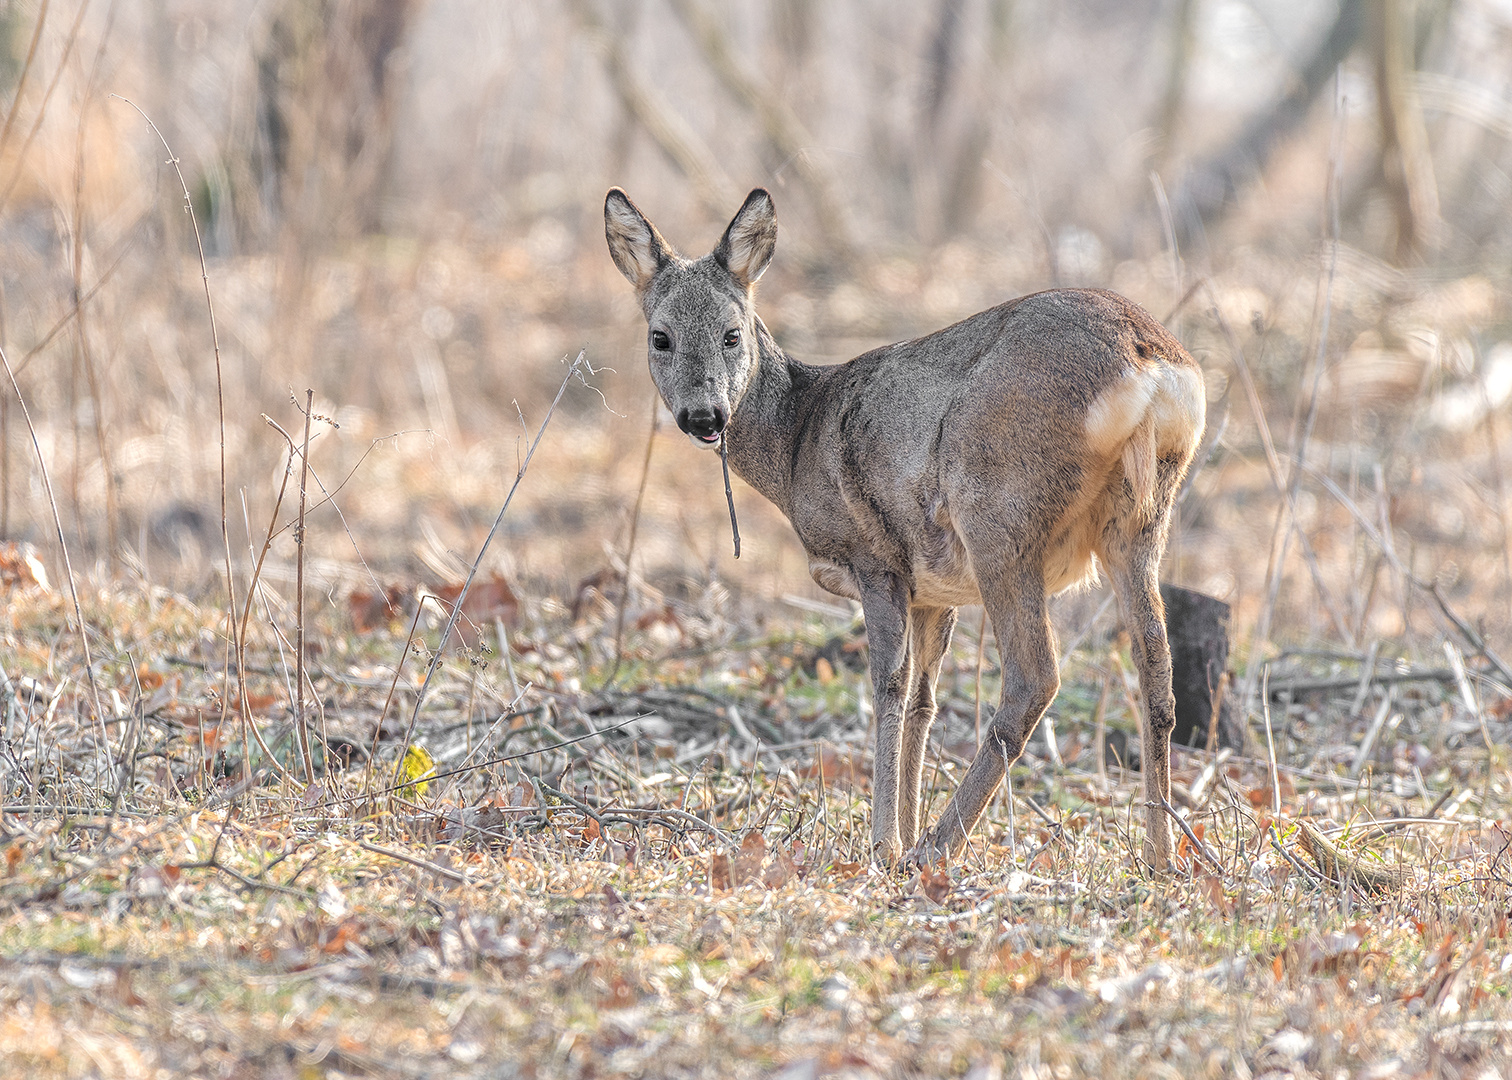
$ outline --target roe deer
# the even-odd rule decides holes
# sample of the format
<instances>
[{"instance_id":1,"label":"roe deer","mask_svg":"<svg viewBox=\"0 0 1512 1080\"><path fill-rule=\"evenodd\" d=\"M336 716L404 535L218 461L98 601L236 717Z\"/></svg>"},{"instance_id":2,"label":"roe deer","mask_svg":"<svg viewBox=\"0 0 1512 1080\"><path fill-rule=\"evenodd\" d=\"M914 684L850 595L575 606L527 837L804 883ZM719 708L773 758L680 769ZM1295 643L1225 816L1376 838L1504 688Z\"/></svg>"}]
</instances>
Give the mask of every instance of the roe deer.
<instances>
[{"instance_id":1,"label":"roe deer","mask_svg":"<svg viewBox=\"0 0 1512 1080\"><path fill-rule=\"evenodd\" d=\"M807 552L814 581L830 592L860 601L868 637L876 722L871 835L873 857L891 865L907 854L921 864L959 856L987 803L1060 687L1055 640L1046 609L1049 596L1095 578L1099 561L1113 579L1148 715L1142 729L1147 861L1162 871L1170 859L1169 749L1174 717L1170 657L1157 578L1175 497L1202 435L1206 402L1201 370L1185 349L1142 308L1108 290L1060 289L1022 296L922 338L880 348L837 366L815 367L788 358L754 311L754 286L773 257L777 228L773 201L765 190L752 190L711 254L693 261L680 256L617 187L605 199L606 236L614 262L634 286L648 324L650 375L681 429L699 446L724 449L734 470L787 516ZM1001 699L975 759L934 829L920 832L923 751L936 710L934 687L958 605L984 603L1003 658Z\"/></svg>"}]
</instances>

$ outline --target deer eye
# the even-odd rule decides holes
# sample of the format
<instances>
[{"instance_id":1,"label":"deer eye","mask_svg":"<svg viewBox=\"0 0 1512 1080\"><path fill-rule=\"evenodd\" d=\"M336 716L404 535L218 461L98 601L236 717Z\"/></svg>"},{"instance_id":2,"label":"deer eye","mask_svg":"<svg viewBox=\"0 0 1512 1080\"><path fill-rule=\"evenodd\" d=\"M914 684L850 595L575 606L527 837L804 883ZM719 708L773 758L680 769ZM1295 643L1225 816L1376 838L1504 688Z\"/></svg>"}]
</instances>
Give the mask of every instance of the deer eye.
<instances>
[{"instance_id":1,"label":"deer eye","mask_svg":"<svg viewBox=\"0 0 1512 1080\"><path fill-rule=\"evenodd\" d=\"M668 335L661 331L654 331L651 336L651 342L654 349L658 351L666 351L670 349L671 345L670 339Z\"/></svg>"},{"instance_id":2,"label":"deer eye","mask_svg":"<svg viewBox=\"0 0 1512 1080\"><path fill-rule=\"evenodd\" d=\"M729 348L733 348L739 345L740 341L740 331L737 329L731 329L725 332L723 340L724 347Z\"/></svg>"}]
</instances>

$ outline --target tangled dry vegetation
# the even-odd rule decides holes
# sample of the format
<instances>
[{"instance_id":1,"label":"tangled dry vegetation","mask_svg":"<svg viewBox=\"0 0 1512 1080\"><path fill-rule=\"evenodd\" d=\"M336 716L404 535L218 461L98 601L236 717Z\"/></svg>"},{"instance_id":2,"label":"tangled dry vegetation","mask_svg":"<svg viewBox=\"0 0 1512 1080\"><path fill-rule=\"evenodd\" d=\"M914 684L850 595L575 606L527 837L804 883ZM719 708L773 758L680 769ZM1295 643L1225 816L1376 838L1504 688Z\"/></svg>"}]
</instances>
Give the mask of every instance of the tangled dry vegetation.
<instances>
[{"instance_id":1,"label":"tangled dry vegetation","mask_svg":"<svg viewBox=\"0 0 1512 1080\"><path fill-rule=\"evenodd\" d=\"M271 2L93 5L0 3L0 79L10 104L0 137L0 334L8 376L0 409L0 1074L29 1076L864 1077L1486 1077L1512 1075L1508 855L1512 544L1505 417L1512 390L1506 3L1154 4L871 3L719 5L700 4ZM1062 598L1063 692L959 865L890 872L867 863L870 696L858 614L806 588L805 559L777 511L736 483L746 554L731 577L718 463L656 422L639 311L603 250L601 193L624 184L690 253L708 249L750 182L776 190L785 232L760 308L780 343L804 361L837 361L1054 283L1111 286L1165 319L1206 370L1214 444L1179 513L1162 577L1230 601L1243 750L1178 750L1179 871L1156 881L1141 867L1132 670L1102 592ZM938 811L971 755L1000 678L979 610L968 611L945 663L926 785ZM466 602L459 585L526 447L518 436L582 348L598 392L569 397ZM1398 15L1424 35L1410 62L1387 46ZM769 92L734 60L778 57ZM301 459L318 512L295 528ZM129 93L165 126L172 150L116 95ZM302 457L299 407L320 414ZM1191 203L1203 185L1227 192L1224 206ZM445 645L448 605L465 617Z\"/></svg>"},{"instance_id":2,"label":"tangled dry vegetation","mask_svg":"<svg viewBox=\"0 0 1512 1080\"><path fill-rule=\"evenodd\" d=\"M958 866L892 873L866 864L868 700L860 625L841 607L746 625L717 593L688 603L586 582L576 604L486 587L470 613L487 630L445 655L417 724L413 706L442 624L396 589L392 611L362 594L308 626L312 784L292 717L286 642L253 623L241 686L226 677L223 612L162 590L93 585L80 598L86 622L103 630L89 686L67 597L45 587L14 548L8 561L3 693L4 875L0 885L0 1055L27 1075L1121 1077L1496 1075L1509 1059L1507 807L1509 710L1495 680L1453 649L1430 662L1340 653L1285 654L1269 666L1261 691L1275 768L1262 730L1247 754L1177 751L1181 872L1153 882L1137 861L1137 776L1120 763L1134 725L1129 663L1118 641L1093 630L1071 652L1054 714ZM928 796L938 810L973 749L978 701L996 698L994 656L965 625L945 666ZM262 744L243 742L242 704Z\"/></svg>"}]
</instances>

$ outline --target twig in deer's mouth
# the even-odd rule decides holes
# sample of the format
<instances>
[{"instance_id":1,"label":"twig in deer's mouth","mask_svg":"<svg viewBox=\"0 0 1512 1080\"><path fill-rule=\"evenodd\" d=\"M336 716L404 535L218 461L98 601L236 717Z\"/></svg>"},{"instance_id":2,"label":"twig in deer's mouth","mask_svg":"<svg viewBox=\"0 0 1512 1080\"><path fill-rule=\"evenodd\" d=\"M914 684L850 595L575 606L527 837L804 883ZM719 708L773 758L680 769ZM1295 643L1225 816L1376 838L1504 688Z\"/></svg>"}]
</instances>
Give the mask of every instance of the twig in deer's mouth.
<instances>
[{"instance_id":1,"label":"twig in deer's mouth","mask_svg":"<svg viewBox=\"0 0 1512 1080\"><path fill-rule=\"evenodd\" d=\"M719 444L724 478L725 492L730 513L734 548L734 556L737 560L740 556L740 537L731 487L727 451L727 437L721 436Z\"/></svg>"}]
</instances>

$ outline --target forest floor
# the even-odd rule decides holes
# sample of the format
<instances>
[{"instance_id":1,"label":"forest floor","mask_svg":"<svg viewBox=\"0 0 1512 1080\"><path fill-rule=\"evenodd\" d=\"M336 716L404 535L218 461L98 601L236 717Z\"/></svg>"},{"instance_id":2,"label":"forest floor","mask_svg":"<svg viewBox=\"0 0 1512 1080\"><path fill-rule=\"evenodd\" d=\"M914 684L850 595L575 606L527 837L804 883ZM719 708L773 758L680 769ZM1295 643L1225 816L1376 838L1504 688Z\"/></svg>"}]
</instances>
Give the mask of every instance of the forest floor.
<instances>
[{"instance_id":1,"label":"forest floor","mask_svg":"<svg viewBox=\"0 0 1512 1080\"><path fill-rule=\"evenodd\" d=\"M1116 639L1088 637L1066 657L1061 698L957 866L889 871L866 859L870 719L863 632L843 607L773 615L759 632L670 601L621 609L614 582L585 583L575 613L514 599L497 580L470 612L493 631L444 657L421 711L414 704L441 627L400 596L392 613L354 595L344 618L309 627L309 782L285 664L291 647L253 628L241 688L226 677L225 611L158 589L94 586L79 597L95 648L90 686L68 597L33 583L13 557L5 595L0 898L0 1055L10 1076L1000 1077L1507 1076L1512 1030L1508 977L1508 700L1475 659L1308 652L1277 657L1254 696L1255 723L1246 752L1177 750L1174 798L1184 821L1177 872L1155 880L1139 860L1139 774L1120 765L1136 730L1127 654ZM993 653L963 624L944 672L926 783L936 813L973 752L979 702L996 698ZM1351 866L1313 856L1319 835L1359 860ZM257 730L248 775L241 708Z\"/></svg>"}]
</instances>

